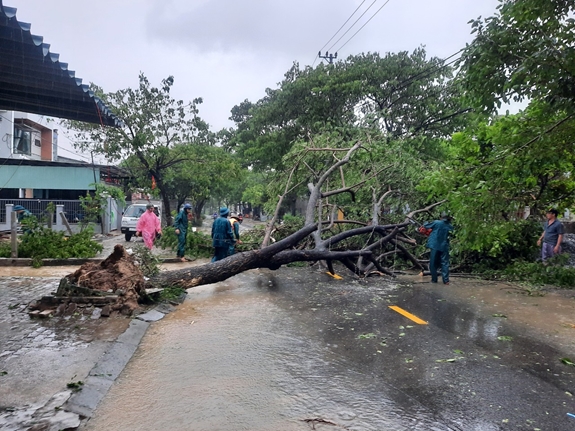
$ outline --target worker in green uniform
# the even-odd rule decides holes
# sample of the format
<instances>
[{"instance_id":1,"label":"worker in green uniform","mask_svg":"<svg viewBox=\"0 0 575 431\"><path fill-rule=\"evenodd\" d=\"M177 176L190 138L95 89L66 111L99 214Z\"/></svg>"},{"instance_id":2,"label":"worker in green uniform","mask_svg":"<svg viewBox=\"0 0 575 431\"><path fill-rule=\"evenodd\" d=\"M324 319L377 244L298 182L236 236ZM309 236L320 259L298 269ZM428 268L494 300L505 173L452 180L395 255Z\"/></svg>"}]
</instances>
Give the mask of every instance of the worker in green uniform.
<instances>
[{"instance_id":1,"label":"worker in green uniform","mask_svg":"<svg viewBox=\"0 0 575 431\"><path fill-rule=\"evenodd\" d=\"M427 247L431 249L429 268L431 275L431 279L432 283L437 283L438 279L438 275L437 271L439 266L441 267L441 272L443 283L449 285L449 235L454 229L451 223L451 218L447 213L442 213L441 218L432 222L425 223L423 226L427 229L432 229L427 242Z\"/></svg>"},{"instance_id":2,"label":"worker in green uniform","mask_svg":"<svg viewBox=\"0 0 575 431\"><path fill-rule=\"evenodd\" d=\"M188 228L188 224L191 217L191 213L190 213L192 206L188 203L186 203L176 217L174 221L175 232L178 237L178 245L177 256L183 263L187 260L185 257L186 237Z\"/></svg>"},{"instance_id":3,"label":"worker in green uniform","mask_svg":"<svg viewBox=\"0 0 575 431\"><path fill-rule=\"evenodd\" d=\"M232 230L232 226L228 219L229 209L225 207L221 207L219 213L219 217L214 220L211 233L212 239L212 244L214 248L214 256L211 261L213 262L224 259L229 255L229 248L234 245L236 241Z\"/></svg>"}]
</instances>

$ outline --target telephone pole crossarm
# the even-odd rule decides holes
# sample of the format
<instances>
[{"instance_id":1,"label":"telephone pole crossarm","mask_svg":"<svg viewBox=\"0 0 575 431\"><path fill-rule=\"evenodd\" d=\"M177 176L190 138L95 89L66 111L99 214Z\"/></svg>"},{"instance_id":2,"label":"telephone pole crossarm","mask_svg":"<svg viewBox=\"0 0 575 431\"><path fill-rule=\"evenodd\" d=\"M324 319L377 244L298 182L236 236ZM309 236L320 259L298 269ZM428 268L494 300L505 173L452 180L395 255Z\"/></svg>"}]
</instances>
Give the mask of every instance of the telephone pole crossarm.
<instances>
[{"instance_id":1,"label":"telephone pole crossarm","mask_svg":"<svg viewBox=\"0 0 575 431\"><path fill-rule=\"evenodd\" d=\"M330 53L326 51L325 55L322 55L320 50L319 54L318 52L318 57L324 59L325 59L330 63L328 64L333 64L333 60L337 59L337 51L334 56L334 54L330 54Z\"/></svg>"}]
</instances>

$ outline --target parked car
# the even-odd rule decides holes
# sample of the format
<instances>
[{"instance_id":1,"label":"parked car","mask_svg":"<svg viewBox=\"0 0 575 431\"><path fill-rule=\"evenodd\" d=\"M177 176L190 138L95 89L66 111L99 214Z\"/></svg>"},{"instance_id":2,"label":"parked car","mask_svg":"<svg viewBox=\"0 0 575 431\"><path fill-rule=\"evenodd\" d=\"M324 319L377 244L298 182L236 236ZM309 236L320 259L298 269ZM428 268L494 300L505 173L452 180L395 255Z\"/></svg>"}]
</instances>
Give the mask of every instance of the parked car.
<instances>
[{"instance_id":1,"label":"parked car","mask_svg":"<svg viewBox=\"0 0 575 431\"><path fill-rule=\"evenodd\" d=\"M125 234L125 239L128 243L136 233L136 225L138 220L141 215L145 213L146 209L147 201L135 203L127 207L125 211L122 214L121 233ZM151 203L154 204L154 211L161 221L161 211L162 209L161 202L156 202L152 201Z\"/></svg>"}]
</instances>

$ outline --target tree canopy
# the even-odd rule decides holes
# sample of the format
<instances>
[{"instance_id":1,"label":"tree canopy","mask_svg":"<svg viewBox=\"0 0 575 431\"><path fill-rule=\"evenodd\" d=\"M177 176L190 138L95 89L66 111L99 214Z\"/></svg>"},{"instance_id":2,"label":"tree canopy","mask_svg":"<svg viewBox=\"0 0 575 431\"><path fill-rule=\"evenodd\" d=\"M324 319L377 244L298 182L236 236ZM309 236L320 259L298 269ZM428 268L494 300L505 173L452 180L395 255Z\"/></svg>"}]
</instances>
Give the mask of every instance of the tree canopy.
<instances>
[{"instance_id":1,"label":"tree canopy","mask_svg":"<svg viewBox=\"0 0 575 431\"><path fill-rule=\"evenodd\" d=\"M574 204L575 76L575 3L570 0L501 0L493 16L471 21L474 40L464 48L456 69L437 57L429 57L423 48L395 53L363 53L329 64L302 68L296 61L275 88L268 88L259 101L245 100L230 110L235 127L216 136L198 116L199 98L188 104L171 99L172 78L163 81L161 88L153 88L142 74L138 90L129 89L102 96L106 103L116 106L127 125L121 130L82 129L92 134L95 150L116 158L130 154L126 161L144 184L153 176L165 202L170 199L195 201L197 216L208 198L229 202L248 200L255 205L264 205L273 216L262 244L262 251L270 246L270 232L287 201L291 206L296 198L307 202L302 230L281 245L292 248L303 238L310 236L314 247L292 253L281 247L235 259L225 272L262 265L272 268L291 260L339 259L356 273L368 274L374 267L381 271L391 244L419 268L422 264L399 243L414 245L413 239L403 236L409 222L402 217L416 208L433 209L439 201L456 216L456 251L476 259L529 258L532 251L532 234L539 229L534 222L549 205L562 210ZM500 115L495 111L505 103L524 101L528 108L514 115ZM530 209L531 219L523 222L525 207ZM219 139L224 148L213 146Z\"/></svg>"},{"instance_id":2,"label":"tree canopy","mask_svg":"<svg viewBox=\"0 0 575 431\"><path fill-rule=\"evenodd\" d=\"M245 101L232 109L232 119L237 123L234 133L227 145L258 170L283 169L282 158L297 141L306 141L327 130L337 130L345 138L352 139L356 127L368 127L379 131L388 141L396 139L408 140L422 151L432 153L438 138L449 136L459 125L459 116L467 111L458 97L458 89L452 85L450 67L437 58L427 59L424 48L419 48L412 52L388 53L384 56L374 53L356 55L332 65L301 68L296 62L287 73L277 89L267 89L265 97L255 103Z\"/></svg>"},{"instance_id":3,"label":"tree canopy","mask_svg":"<svg viewBox=\"0 0 575 431\"><path fill-rule=\"evenodd\" d=\"M126 160L126 167L130 168L139 185L149 184L151 192L152 178L162 198L165 214L169 224L171 221L170 210L169 191L165 183L165 174L168 169L186 160L186 156L174 148L183 145L192 145L209 146L215 143L216 135L209 130L209 125L199 117L198 105L202 103L202 99L198 98L188 103L172 98L170 92L174 82L173 76L163 80L160 87L153 87L144 75L140 73L138 89L129 88L110 93L105 93L96 87L96 92L116 113L125 125L119 128L105 127L75 122L70 123L77 133L77 147L101 154L112 160Z\"/></svg>"},{"instance_id":4,"label":"tree canopy","mask_svg":"<svg viewBox=\"0 0 575 431\"><path fill-rule=\"evenodd\" d=\"M479 18L472 21L472 28L476 38L465 49L462 55L460 75L465 89L475 106L481 106L490 110L500 106L502 102L540 99L569 113L574 112L575 87L575 3L571 0L501 0L494 16L483 19Z\"/></svg>"}]
</instances>

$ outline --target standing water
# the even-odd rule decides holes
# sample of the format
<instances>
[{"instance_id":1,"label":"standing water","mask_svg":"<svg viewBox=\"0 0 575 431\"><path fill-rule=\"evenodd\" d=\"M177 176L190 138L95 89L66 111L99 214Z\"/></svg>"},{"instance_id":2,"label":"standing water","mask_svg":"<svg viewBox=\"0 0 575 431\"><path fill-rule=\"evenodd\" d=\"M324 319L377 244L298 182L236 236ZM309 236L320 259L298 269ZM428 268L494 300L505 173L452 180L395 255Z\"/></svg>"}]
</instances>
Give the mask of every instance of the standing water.
<instances>
[{"instance_id":1,"label":"standing water","mask_svg":"<svg viewBox=\"0 0 575 431\"><path fill-rule=\"evenodd\" d=\"M217 284L192 289L184 303L177 310L151 326L134 356L84 429L91 430L246 430L389 430L450 430L448 426L439 422L422 406L397 390L368 375L353 370L319 338L314 336L296 309L289 306L277 290L267 272L253 271Z\"/></svg>"}]
</instances>

